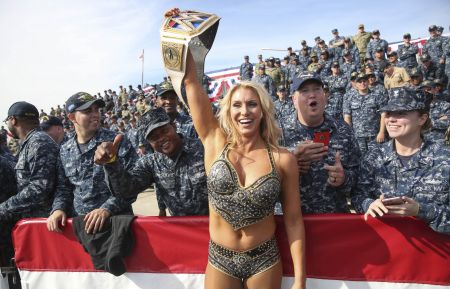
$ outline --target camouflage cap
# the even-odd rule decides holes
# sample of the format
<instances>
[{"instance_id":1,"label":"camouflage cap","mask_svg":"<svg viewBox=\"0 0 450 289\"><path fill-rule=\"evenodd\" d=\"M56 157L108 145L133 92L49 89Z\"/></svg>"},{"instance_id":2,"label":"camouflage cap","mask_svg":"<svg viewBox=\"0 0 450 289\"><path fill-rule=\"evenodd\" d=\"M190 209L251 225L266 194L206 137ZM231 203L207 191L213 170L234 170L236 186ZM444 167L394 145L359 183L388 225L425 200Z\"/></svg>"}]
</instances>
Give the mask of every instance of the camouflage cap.
<instances>
[{"instance_id":1,"label":"camouflage cap","mask_svg":"<svg viewBox=\"0 0 450 289\"><path fill-rule=\"evenodd\" d=\"M352 54L351 53L348 49L344 49L343 52L343 56L347 56Z\"/></svg>"},{"instance_id":2,"label":"camouflage cap","mask_svg":"<svg viewBox=\"0 0 450 289\"><path fill-rule=\"evenodd\" d=\"M317 59L317 54L314 52L313 51L310 55L311 59L312 57L316 57Z\"/></svg>"},{"instance_id":3,"label":"camouflage cap","mask_svg":"<svg viewBox=\"0 0 450 289\"><path fill-rule=\"evenodd\" d=\"M412 77L422 77L423 75L419 69L415 68L414 68L412 69L411 69L409 74L411 78Z\"/></svg>"},{"instance_id":4,"label":"camouflage cap","mask_svg":"<svg viewBox=\"0 0 450 289\"><path fill-rule=\"evenodd\" d=\"M159 108L152 109L144 113L140 118L138 124L138 129L142 136L143 136L146 140L151 133L151 132L158 128L163 126L171 122L169 117L165 111L162 107L157 107Z\"/></svg>"},{"instance_id":5,"label":"camouflage cap","mask_svg":"<svg viewBox=\"0 0 450 289\"><path fill-rule=\"evenodd\" d=\"M352 81L356 80L357 75L358 77L358 72L354 71L356 72L352 72L350 76L350 80Z\"/></svg>"},{"instance_id":6,"label":"camouflage cap","mask_svg":"<svg viewBox=\"0 0 450 289\"><path fill-rule=\"evenodd\" d=\"M317 36L313 39L316 41L322 40L321 39L321 37L319 36Z\"/></svg>"},{"instance_id":7,"label":"camouflage cap","mask_svg":"<svg viewBox=\"0 0 450 289\"><path fill-rule=\"evenodd\" d=\"M277 92L279 92L286 91L286 87L285 89L284 85L281 85L277 87Z\"/></svg>"},{"instance_id":8,"label":"camouflage cap","mask_svg":"<svg viewBox=\"0 0 450 289\"><path fill-rule=\"evenodd\" d=\"M359 24L358 26L358 30L360 28L364 28L364 24Z\"/></svg>"},{"instance_id":9,"label":"camouflage cap","mask_svg":"<svg viewBox=\"0 0 450 289\"><path fill-rule=\"evenodd\" d=\"M8 110L8 114L6 120L5 118L5 122L9 117L15 116L22 117L39 118L39 113L37 109L34 105L24 101L20 101L13 104L12 104Z\"/></svg>"},{"instance_id":10,"label":"camouflage cap","mask_svg":"<svg viewBox=\"0 0 450 289\"><path fill-rule=\"evenodd\" d=\"M100 108L105 106L105 102L100 98L95 98L91 95L85 92L78 92L70 97L66 102L65 105L67 114L68 113L72 113L76 111L81 111L87 109L93 105L93 104L97 104Z\"/></svg>"},{"instance_id":11,"label":"camouflage cap","mask_svg":"<svg viewBox=\"0 0 450 289\"><path fill-rule=\"evenodd\" d=\"M291 93L295 92L297 90L307 81L313 81L319 83L322 87L323 85L323 83L320 77L317 73L305 72L304 72L299 75L299 76L294 78L292 83L291 86Z\"/></svg>"},{"instance_id":12,"label":"camouflage cap","mask_svg":"<svg viewBox=\"0 0 450 289\"><path fill-rule=\"evenodd\" d=\"M421 110L427 108L426 101L427 97L420 91L416 91L416 90L405 87L401 87L399 88L394 88L389 91L389 99L387 104L379 110L383 112L408 111Z\"/></svg>"},{"instance_id":13,"label":"camouflage cap","mask_svg":"<svg viewBox=\"0 0 450 289\"><path fill-rule=\"evenodd\" d=\"M260 64L262 65L259 65L259 69L265 69L265 65L264 64Z\"/></svg>"},{"instance_id":14,"label":"camouflage cap","mask_svg":"<svg viewBox=\"0 0 450 289\"><path fill-rule=\"evenodd\" d=\"M175 92L175 91L171 82L164 82L157 85L156 90L156 95L159 96L160 96L167 92L171 92L171 91Z\"/></svg>"},{"instance_id":15,"label":"camouflage cap","mask_svg":"<svg viewBox=\"0 0 450 289\"><path fill-rule=\"evenodd\" d=\"M441 26L438 26L437 29L441 34L444 30L445 29Z\"/></svg>"}]
</instances>

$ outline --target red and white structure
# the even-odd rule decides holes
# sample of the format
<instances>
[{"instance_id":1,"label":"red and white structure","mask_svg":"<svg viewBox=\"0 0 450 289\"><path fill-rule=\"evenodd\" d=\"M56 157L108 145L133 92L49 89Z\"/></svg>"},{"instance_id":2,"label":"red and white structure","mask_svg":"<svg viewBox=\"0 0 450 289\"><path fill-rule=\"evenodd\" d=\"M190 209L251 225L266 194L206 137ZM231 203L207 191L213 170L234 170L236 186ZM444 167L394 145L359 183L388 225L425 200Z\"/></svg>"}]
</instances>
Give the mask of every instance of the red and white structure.
<instances>
[{"instance_id":1,"label":"red and white structure","mask_svg":"<svg viewBox=\"0 0 450 289\"><path fill-rule=\"evenodd\" d=\"M124 275L117 277L109 273L95 270L89 256L78 242L72 230L72 226L70 221L62 234L48 232L44 219L29 219L20 221L16 226L13 235L16 252L16 261L22 280L22 288L26 289L131 288L198 289L203 288L204 272L207 262L207 254L209 237L207 217L138 217L133 223L133 230L136 241L133 253L125 259L127 271ZM346 289L368 288L375 289L404 289L408 288L435 289L450 288L450 236L436 233L421 221L407 217L403 218L388 216L378 219L370 218L366 223L360 215L342 214L305 215L306 241L307 289ZM290 260L287 240L281 217L277 217L278 226L277 239L282 254L284 274L282 288L287 289L292 283L292 264Z\"/></svg>"}]
</instances>

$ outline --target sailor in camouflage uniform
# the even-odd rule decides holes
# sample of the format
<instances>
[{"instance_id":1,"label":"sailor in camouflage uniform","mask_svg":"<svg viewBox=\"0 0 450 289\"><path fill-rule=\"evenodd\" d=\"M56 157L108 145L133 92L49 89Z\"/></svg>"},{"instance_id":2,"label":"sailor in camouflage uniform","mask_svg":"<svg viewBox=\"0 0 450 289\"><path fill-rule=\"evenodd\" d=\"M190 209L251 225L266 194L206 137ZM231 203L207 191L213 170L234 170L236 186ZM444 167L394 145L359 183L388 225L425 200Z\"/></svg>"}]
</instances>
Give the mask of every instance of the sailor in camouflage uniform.
<instances>
[{"instance_id":1,"label":"sailor in camouflage uniform","mask_svg":"<svg viewBox=\"0 0 450 289\"><path fill-rule=\"evenodd\" d=\"M87 233L96 233L105 223L109 216L120 214L132 214L131 204L133 199L128 200L113 196L105 181L105 177L102 167L94 163L94 154L99 143L113 141L116 137L116 133L100 127L100 110L105 104L102 99L96 99L84 92L79 92L69 98L66 102L66 108L69 119L74 123L75 132L68 141L61 146L58 170L58 183L52 209L52 213L47 220L47 226L50 231L61 232L60 224L64 225L67 217L73 208L75 215L85 215ZM118 159L129 170L137 159L137 154L130 142L124 136L122 141L116 144L119 148Z\"/></svg>"},{"instance_id":2,"label":"sailor in camouflage uniform","mask_svg":"<svg viewBox=\"0 0 450 289\"><path fill-rule=\"evenodd\" d=\"M436 142L443 141L445 133L447 129L450 124L450 103L447 102L438 98L436 94L434 94L430 106L429 117L431 121L432 125L431 129L425 136L430 139ZM436 93L435 87L436 83L429 81L424 81L422 84L423 87L431 87L433 92Z\"/></svg>"},{"instance_id":3,"label":"sailor in camouflage uniform","mask_svg":"<svg viewBox=\"0 0 450 289\"><path fill-rule=\"evenodd\" d=\"M208 200L203 146L198 138L194 139L185 138L181 135L176 133L175 126L163 109L158 108L145 113L139 121L139 130L152 146L155 152L142 157L131 170L126 170L120 162L108 162L110 154L116 154L112 143L102 144L97 150L95 158L98 163L103 165L111 189L115 195L125 197L134 197L139 193L155 183L160 216L166 216L166 206L172 216L208 215Z\"/></svg>"},{"instance_id":4,"label":"sailor in camouflage uniform","mask_svg":"<svg viewBox=\"0 0 450 289\"><path fill-rule=\"evenodd\" d=\"M437 26L432 24L429 28L430 37L426 42L422 50L422 54L426 54L430 56L430 60L434 63L435 66L439 66L441 64L440 61L443 54L445 45L447 41L444 37L438 35Z\"/></svg>"},{"instance_id":5,"label":"sailor in camouflage uniform","mask_svg":"<svg viewBox=\"0 0 450 289\"><path fill-rule=\"evenodd\" d=\"M346 198L356 180L359 167L360 155L359 149L351 128L342 121L336 120L324 113L326 98L322 89L323 84L317 74L304 73L295 79L292 86L294 90L294 102L296 102L297 114L293 114L286 122L283 132L285 141L284 145L295 154L298 160L301 177L300 186L303 213L339 213L349 212ZM329 144L319 143L313 143L315 132L330 133L330 139Z\"/></svg>"},{"instance_id":6,"label":"sailor in camouflage uniform","mask_svg":"<svg viewBox=\"0 0 450 289\"><path fill-rule=\"evenodd\" d=\"M177 94L175 92L171 83L165 83L157 86L156 99L155 106L164 108L164 109L171 119L176 125L177 129L177 132L182 134L187 137L192 138L197 138L197 134L193 125L192 118L186 113L180 113L177 109L179 102Z\"/></svg>"},{"instance_id":7,"label":"sailor in camouflage uniform","mask_svg":"<svg viewBox=\"0 0 450 289\"><path fill-rule=\"evenodd\" d=\"M420 100L424 98L417 96L416 92L407 88L396 88L397 93L393 93L387 105L381 109L386 112L386 127L392 140L377 147L364 157L362 162L358 182L352 198L352 202L358 212L365 213L365 218L371 217L380 217L386 214L391 214L405 216L414 216L426 222L433 230L450 235L450 204L449 199L450 182L450 149L429 139L422 139L421 132L429 123L426 104Z\"/></svg>"},{"instance_id":8,"label":"sailor in camouflage uniform","mask_svg":"<svg viewBox=\"0 0 450 289\"><path fill-rule=\"evenodd\" d=\"M277 100L276 99L276 89L274 81L270 76L266 74L265 69L265 65L260 64L259 69L259 74L254 76L253 81L260 84L265 88L268 93L272 98L273 101Z\"/></svg>"},{"instance_id":9,"label":"sailor in camouflage uniform","mask_svg":"<svg viewBox=\"0 0 450 289\"><path fill-rule=\"evenodd\" d=\"M398 51L399 61L401 66L407 69L409 73L413 67L414 68L418 66L417 58L416 56L418 52L418 48L417 44L410 43L411 39L411 34L407 33L403 35L403 39L404 41L403 45L398 48L397 53Z\"/></svg>"},{"instance_id":10,"label":"sailor in camouflage uniform","mask_svg":"<svg viewBox=\"0 0 450 289\"><path fill-rule=\"evenodd\" d=\"M431 59L430 55L426 54L422 54L420 57L421 62L418 66L418 68L422 74L424 78L424 79L431 80L435 79L440 78L443 76L443 72L441 68L441 65L436 65Z\"/></svg>"},{"instance_id":11,"label":"sailor in camouflage uniform","mask_svg":"<svg viewBox=\"0 0 450 289\"><path fill-rule=\"evenodd\" d=\"M240 74L241 80L251 80L253 76L253 66L249 61L249 56L245 55L247 56L244 56L244 63L241 64L240 69Z\"/></svg>"},{"instance_id":12,"label":"sailor in camouflage uniform","mask_svg":"<svg viewBox=\"0 0 450 289\"><path fill-rule=\"evenodd\" d=\"M376 76L373 72L367 74L368 81L368 85L369 89L379 95L385 95L386 99L388 97L388 93L386 89L383 84L378 81Z\"/></svg>"},{"instance_id":13,"label":"sailor in camouflage uniform","mask_svg":"<svg viewBox=\"0 0 450 289\"><path fill-rule=\"evenodd\" d=\"M379 113L379 109L387 102L386 96L377 94L373 91L369 91L367 77L365 74L361 73L356 78L358 92L347 99L344 99L343 109L344 119L353 129L359 145L362 155L374 147L375 147L377 142L380 143L384 141L385 137L385 130L383 118L383 115Z\"/></svg>"},{"instance_id":14,"label":"sailor in camouflage uniform","mask_svg":"<svg viewBox=\"0 0 450 289\"><path fill-rule=\"evenodd\" d=\"M305 70L305 69L300 63L299 65L299 61L296 57L292 60L292 64L290 65L287 78L289 83L292 83L293 79L299 75L299 74Z\"/></svg>"},{"instance_id":15,"label":"sailor in camouflage uniform","mask_svg":"<svg viewBox=\"0 0 450 289\"><path fill-rule=\"evenodd\" d=\"M21 140L18 158L15 168L15 172L17 183L17 194L11 197L0 204L0 220L12 220L21 218L42 217L47 217L51 209L53 195L56 187L56 179L57 163L59 148L50 136L41 130L39 126L39 112L32 104L21 101L13 104L8 111L8 116L6 120L8 127L14 138Z\"/></svg>"},{"instance_id":16,"label":"sailor in camouflage uniform","mask_svg":"<svg viewBox=\"0 0 450 289\"><path fill-rule=\"evenodd\" d=\"M359 63L355 62L352 58L351 52L347 50L343 50L343 55L340 67L341 72L347 77L348 81L350 81L351 75L354 72L360 71L360 67Z\"/></svg>"},{"instance_id":17,"label":"sailor in camouflage uniform","mask_svg":"<svg viewBox=\"0 0 450 289\"><path fill-rule=\"evenodd\" d=\"M323 78L323 82L328 86L330 94L328 98L326 109L327 114L333 118L337 120L338 119L342 119L343 117L342 111L343 99L346 89L348 83L348 79L340 71L339 62L336 61L332 63L331 68L332 73L330 76Z\"/></svg>"},{"instance_id":18,"label":"sailor in camouflage uniform","mask_svg":"<svg viewBox=\"0 0 450 289\"><path fill-rule=\"evenodd\" d=\"M366 59L370 57L375 58L375 51L379 48L381 48L384 52L385 54L388 50L388 42L385 40L380 38L380 33L378 29L377 29L372 32L372 39L367 45Z\"/></svg>"},{"instance_id":19,"label":"sailor in camouflage uniform","mask_svg":"<svg viewBox=\"0 0 450 289\"><path fill-rule=\"evenodd\" d=\"M307 49L308 48L302 48L302 49L300 52L298 59L298 61L302 68L302 70L306 70L310 62L310 55Z\"/></svg>"},{"instance_id":20,"label":"sailor in camouflage uniform","mask_svg":"<svg viewBox=\"0 0 450 289\"><path fill-rule=\"evenodd\" d=\"M285 121L290 115L295 114L295 107L294 107L292 99L287 95L287 90L283 86L279 86L277 90L277 94L278 98L274 103L275 117L281 129L283 126Z\"/></svg>"}]
</instances>

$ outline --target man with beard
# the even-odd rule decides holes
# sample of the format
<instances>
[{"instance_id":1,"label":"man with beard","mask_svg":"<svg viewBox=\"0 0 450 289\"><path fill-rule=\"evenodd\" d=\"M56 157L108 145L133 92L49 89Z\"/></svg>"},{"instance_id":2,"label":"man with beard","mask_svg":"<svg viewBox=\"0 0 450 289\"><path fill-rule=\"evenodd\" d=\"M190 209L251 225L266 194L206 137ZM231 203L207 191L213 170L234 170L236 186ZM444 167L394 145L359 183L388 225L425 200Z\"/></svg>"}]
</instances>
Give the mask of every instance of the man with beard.
<instances>
[{"instance_id":1,"label":"man with beard","mask_svg":"<svg viewBox=\"0 0 450 289\"><path fill-rule=\"evenodd\" d=\"M102 168L93 163L95 150L100 143L104 142L113 141L116 136L114 132L100 127L100 109L106 105L102 99L97 99L85 92L79 92L69 98L66 102L66 108L70 121L74 124L75 132L60 148L60 160L58 166L58 185L56 189L51 215L47 220L47 226L50 231L61 232L60 224L64 227L68 216L74 211L75 215L85 215L85 229L88 234L95 233L101 229L111 215L124 214L132 214L131 204L133 200L128 200L113 196L107 186ZM131 168L137 159L136 152L128 140L124 137L120 144L117 144L118 150L117 159L127 168Z\"/></svg>"},{"instance_id":2,"label":"man with beard","mask_svg":"<svg viewBox=\"0 0 450 289\"><path fill-rule=\"evenodd\" d=\"M168 83L161 83L157 88L155 107L162 107L170 118L172 122L176 125L177 132L182 134L187 137L193 138L197 138L197 134L193 125L191 117L185 113L180 113L177 109L179 102L178 97L171 83L167 82Z\"/></svg>"},{"instance_id":3,"label":"man with beard","mask_svg":"<svg viewBox=\"0 0 450 289\"><path fill-rule=\"evenodd\" d=\"M323 88L323 82L317 74L309 73L304 73L295 78L291 87L294 91L293 96L294 105L297 112L285 122L285 127L283 128L284 146L293 152L297 158L301 177L300 186L302 209L302 213L340 213L349 212L346 198L356 180L359 167L360 152L356 140L350 127L342 121L334 119L325 113L326 98ZM321 138L316 136L324 136L328 141L317 142Z\"/></svg>"},{"instance_id":4,"label":"man with beard","mask_svg":"<svg viewBox=\"0 0 450 289\"><path fill-rule=\"evenodd\" d=\"M102 143L97 149L94 160L97 164L104 165L104 170L108 179L108 183L112 191L116 196L129 197L134 197L139 193L155 183L159 210L159 216L166 216L166 206L172 216L203 215L208 215L208 200L205 169L204 164L204 153L202 144L198 138L192 139L184 138L181 134L177 134L175 125L162 108L156 108L145 113L139 121L138 129L142 135L152 146L154 153L146 155L139 160L131 170L127 170L117 161L110 161L111 157L117 155L117 148L113 142Z\"/></svg>"}]
</instances>

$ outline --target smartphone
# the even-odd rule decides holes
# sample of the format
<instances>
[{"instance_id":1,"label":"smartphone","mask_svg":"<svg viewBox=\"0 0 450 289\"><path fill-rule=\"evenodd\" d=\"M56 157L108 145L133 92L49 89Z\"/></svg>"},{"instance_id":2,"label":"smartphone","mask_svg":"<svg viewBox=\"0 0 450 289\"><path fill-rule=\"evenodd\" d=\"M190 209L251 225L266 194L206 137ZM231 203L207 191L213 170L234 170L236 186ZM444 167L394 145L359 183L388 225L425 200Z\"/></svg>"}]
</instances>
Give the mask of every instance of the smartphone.
<instances>
[{"instance_id":1,"label":"smartphone","mask_svg":"<svg viewBox=\"0 0 450 289\"><path fill-rule=\"evenodd\" d=\"M328 146L330 141L330 131L322 131L318 132L314 132L313 141L315 143L321 143L325 145L326 146Z\"/></svg>"},{"instance_id":2,"label":"smartphone","mask_svg":"<svg viewBox=\"0 0 450 289\"><path fill-rule=\"evenodd\" d=\"M385 205L394 205L403 204L404 202L402 198L403 197L394 197L390 198L387 198L382 200L382 203Z\"/></svg>"}]
</instances>

